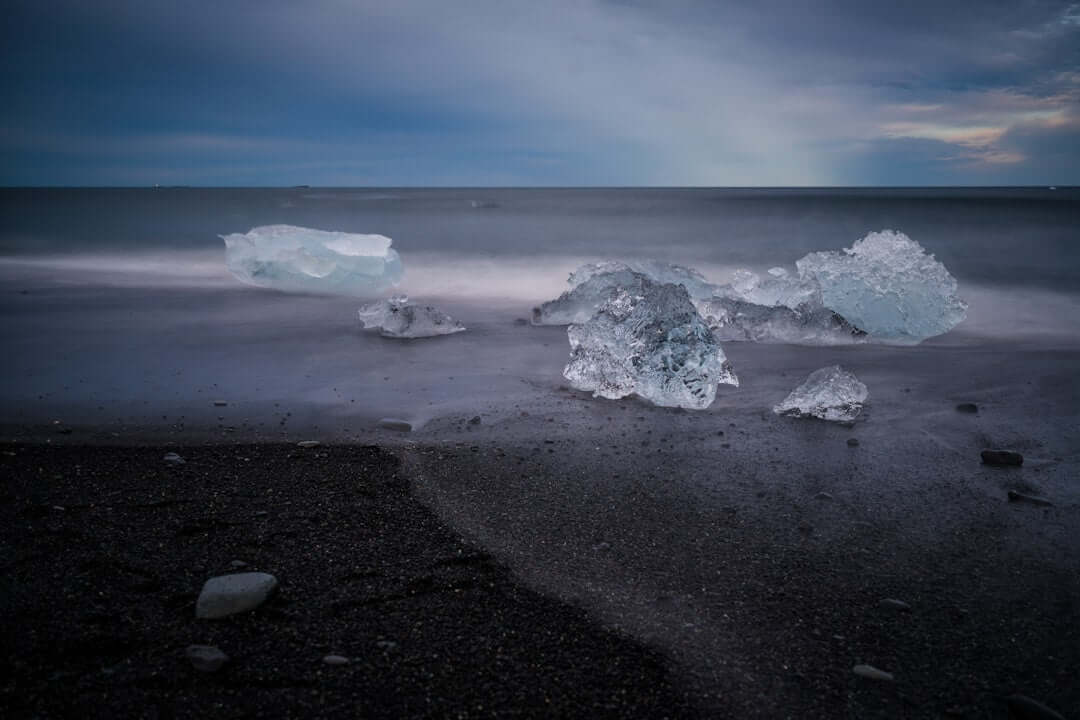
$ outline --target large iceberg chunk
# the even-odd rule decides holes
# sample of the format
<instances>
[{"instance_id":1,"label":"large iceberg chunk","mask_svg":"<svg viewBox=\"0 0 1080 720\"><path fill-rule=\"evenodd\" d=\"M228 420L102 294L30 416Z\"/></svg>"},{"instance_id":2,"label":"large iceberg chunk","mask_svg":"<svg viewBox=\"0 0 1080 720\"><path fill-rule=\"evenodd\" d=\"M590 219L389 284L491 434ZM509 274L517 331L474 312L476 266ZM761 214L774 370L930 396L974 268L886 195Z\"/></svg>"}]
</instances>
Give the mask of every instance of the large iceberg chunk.
<instances>
[{"instance_id":1,"label":"large iceberg chunk","mask_svg":"<svg viewBox=\"0 0 1080 720\"><path fill-rule=\"evenodd\" d=\"M796 262L801 278L815 281L820 286L822 303L877 340L905 344L915 344L929 337L945 333L963 320L966 314L966 303L957 296L957 282L944 266L918 244L903 233L885 230L869 234L844 251L814 252Z\"/></svg>"},{"instance_id":2,"label":"large iceberg chunk","mask_svg":"<svg viewBox=\"0 0 1080 720\"><path fill-rule=\"evenodd\" d=\"M391 248L392 240L386 236L324 231L287 225L253 227L248 233L235 233L222 236L226 246L226 265L241 282L288 291L329 293L358 296L370 296L400 283L403 272L400 256Z\"/></svg>"},{"instance_id":3,"label":"large iceberg chunk","mask_svg":"<svg viewBox=\"0 0 1080 720\"><path fill-rule=\"evenodd\" d=\"M384 337L397 338L416 338L437 336L461 332L466 329L461 323L445 313L431 306L422 306L409 303L407 295L399 295L386 300L378 301L361 306L358 312L360 321L364 328L377 328Z\"/></svg>"},{"instance_id":4,"label":"large iceberg chunk","mask_svg":"<svg viewBox=\"0 0 1080 720\"><path fill-rule=\"evenodd\" d=\"M772 409L777 414L796 417L814 417L830 421L845 422L853 422L859 414L868 396L867 388L853 373L843 370L838 364L819 369L813 372L779 404Z\"/></svg>"},{"instance_id":5,"label":"large iceberg chunk","mask_svg":"<svg viewBox=\"0 0 1080 720\"><path fill-rule=\"evenodd\" d=\"M713 402L719 384L739 384L719 344L692 304L686 288L680 285L656 283L640 274L635 274L634 283L617 287L614 293L587 322L569 325L568 334L571 347L571 358L563 373L575 388L591 391L597 396L613 399L635 394L658 405L702 409Z\"/></svg>"},{"instance_id":6,"label":"large iceberg chunk","mask_svg":"<svg viewBox=\"0 0 1080 720\"><path fill-rule=\"evenodd\" d=\"M583 265L570 274L568 282L572 288L561 294L559 298L542 304L533 310L533 325L563 325L586 322L608 301L617 294L618 289L635 286L642 277L661 283L683 284L692 298L706 298L711 296L715 288L697 270L650 260L637 260L629 262L608 261Z\"/></svg>"}]
</instances>

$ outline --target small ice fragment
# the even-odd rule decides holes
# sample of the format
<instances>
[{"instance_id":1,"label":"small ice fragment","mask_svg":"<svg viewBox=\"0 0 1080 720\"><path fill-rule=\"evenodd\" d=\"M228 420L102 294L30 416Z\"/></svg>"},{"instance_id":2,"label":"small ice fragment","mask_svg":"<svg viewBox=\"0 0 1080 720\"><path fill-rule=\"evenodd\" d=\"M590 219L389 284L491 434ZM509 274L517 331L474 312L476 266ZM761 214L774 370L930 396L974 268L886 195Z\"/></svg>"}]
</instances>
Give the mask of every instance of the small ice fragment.
<instances>
[{"instance_id":1,"label":"small ice fragment","mask_svg":"<svg viewBox=\"0 0 1080 720\"><path fill-rule=\"evenodd\" d=\"M304 440L297 443L298 447L303 448L311 448L319 446L321 443L317 440Z\"/></svg>"},{"instance_id":2,"label":"small ice fragment","mask_svg":"<svg viewBox=\"0 0 1080 720\"><path fill-rule=\"evenodd\" d=\"M851 373L834 364L812 372L803 383L790 393L785 400L773 408L775 413L795 417L814 417L830 421L851 422L855 420L868 396L867 387Z\"/></svg>"},{"instance_id":3,"label":"small ice fragment","mask_svg":"<svg viewBox=\"0 0 1080 720\"><path fill-rule=\"evenodd\" d=\"M163 458L164 462L171 464L185 464L185 459L177 453L173 452L167 452Z\"/></svg>"},{"instance_id":4,"label":"small ice fragment","mask_svg":"<svg viewBox=\"0 0 1080 720\"><path fill-rule=\"evenodd\" d=\"M967 304L957 296L957 282L947 269L917 242L900 232L886 230L871 233L844 250L810 253L796 263L801 279L818 282L823 304L877 340L902 344L914 344L952 329L965 318Z\"/></svg>"},{"instance_id":5,"label":"small ice fragment","mask_svg":"<svg viewBox=\"0 0 1080 720\"><path fill-rule=\"evenodd\" d=\"M334 232L287 225L253 227L248 233L237 233L221 236L225 242L227 268L240 280L253 285L297 292L316 292L360 296L371 296L399 283L404 271L398 253L391 248L392 239L381 235Z\"/></svg>"},{"instance_id":6,"label":"small ice fragment","mask_svg":"<svg viewBox=\"0 0 1080 720\"><path fill-rule=\"evenodd\" d=\"M392 338L419 338L451 334L464 331L466 329L461 323L434 307L410 304L406 295L398 295L386 300L378 301L364 305L357 311L363 328L377 328L382 336Z\"/></svg>"},{"instance_id":7,"label":"small ice fragment","mask_svg":"<svg viewBox=\"0 0 1080 720\"><path fill-rule=\"evenodd\" d=\"M738 385L738 379L732 371L719 344L692 304L686 288L680 285L656 283L637 273L628 287L620 287L588 322L569 325L568 334L571 347L571 358L563 373L574 388L591 391L597 396L613 399L635 394L658 405L702 409L713 403L719 383Z\"/></svg>"}]
</instances>

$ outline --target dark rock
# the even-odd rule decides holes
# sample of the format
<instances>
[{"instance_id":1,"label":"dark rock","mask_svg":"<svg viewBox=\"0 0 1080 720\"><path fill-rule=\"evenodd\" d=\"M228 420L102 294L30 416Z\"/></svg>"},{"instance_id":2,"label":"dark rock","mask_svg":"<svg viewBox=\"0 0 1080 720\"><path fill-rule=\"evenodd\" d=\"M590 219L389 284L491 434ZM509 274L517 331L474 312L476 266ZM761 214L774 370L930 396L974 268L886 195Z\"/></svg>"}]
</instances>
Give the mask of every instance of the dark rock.
<instances>
[{"instance_id":1,"label":"dark rock","mask_svg":"<svg viewBox=\"0 0 1080 720\"><path fill-rule=\"evenodd\" d=\"M409 422L402 420L390 418L384 418L379 420L377 424L379 428L403 432L411 432L413 426Z\"/></svg>"},{"instance_id":2,"label":"dark rock","mask_svg":"<svg viewBox=\"0 0 1080 720\"><path fill-rule=\"evenodd\" d=\"M849 438L847 441L847 445L851 447L855 447L859 445L860 444L858 439L856 438Z\"/></svg>"},{"instance_id":3,"label":"dark rock","mask_svg":"<svg viewBox=\"0 0 1080 720\"><path fill-rule=\"evenodd\" d=\"M1015 694L1006 698L1010 720L1064 720L1063 716L1041 703L1023 695Z\"/></svg>"},{"instance_id":4,"label":"dark rock","mask_svg":"<svg viewBox=\"0 0 1080 720\"><path fill-rule=\"evenodd\" d=\"M967 402L965 403L960 403L956 405L956 411L963 413L974 414L978 412L978 406L974 403Z\"/></svg>"},{"instance_id":5,"label":"dark rock","mask_svg":"<svg viewBox=\"0 0 1080 720\"><path fill-rule=\"evenodd\" d=\"M1003 450L982 450L981 455L983 464L998 466L1021 466L1023 463L1023 457L1020 453Z\"/></svg>"},{"instance_id":6,"label":"dark rock","mask_svg":"<svg viewBox=\"0 0 1080 720\"><path fill-rule=\"evenodd\" d=\"M525 318L517 318L514 320L514 324L520 326L525 326L530 324L529 320Z\"/></svg>"},{"instance_id":7,"label":"dark rock","mask_svg":"<svg viewBox=\"0 0 1080 720\"><path fill-rule=\"evenodd\" d=\"M211 673L215 672L219 669L229 660L228 656L216 647L203 645L191 645L186 648L185 655L195 669L201 672Z\"/></svg>"},{"instance_id":8,"label":"dark rock","mask_svg":"<svg viewBox=\"0 0 1080 720\"><path fill-rule=\"evenodd\" d=\"M909 604L897 599L891 598L886 598L881 600L878 604L880 608L899 611L902 612L911 612L911 607Z\"/></svg>"},{"instance_id":9,"label":"dark rock","mask_svg":"<svg viewBox=\"0 0 1080 720\"><path fill-rule=\"evenodd\" d=\"M477 425L481 424L482 420L482 419L479 415L473 417L469 420L469 424L473 425Z\"/></svg>"},{"instance_id":10,"label":"dark rock","mask_svg":"<svg viewBox=\"0 0 1080 720\"><path fill-rule=\"evenodd\" d=\"M1032 504L1043 506L1051 506L1054 504L1046 499L1021 493L1011 490L1008 493L1008 498L1009 502L1026 502Z\"/></svg>"}]
</instances>

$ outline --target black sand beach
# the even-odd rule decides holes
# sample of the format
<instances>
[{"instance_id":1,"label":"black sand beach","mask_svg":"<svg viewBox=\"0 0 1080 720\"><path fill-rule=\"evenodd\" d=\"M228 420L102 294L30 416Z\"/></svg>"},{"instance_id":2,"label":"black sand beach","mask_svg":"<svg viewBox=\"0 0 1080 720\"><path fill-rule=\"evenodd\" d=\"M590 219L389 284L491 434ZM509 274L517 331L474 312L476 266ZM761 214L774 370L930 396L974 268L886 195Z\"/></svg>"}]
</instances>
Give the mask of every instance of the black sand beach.
<instances>
[{"instance_id":1,"label":"black sand beach","mask_svg":"<svg viewBox=\"0 0 1080 720\"><path fill-rule=\"evenodd\" d=\"M1067 713L1080 706L1080 632L1075 555L1034 553L1007 537L1076 520L1077 509L1008 503L938 535L928 544L899 530L915 506L933 507L943 500L921 487L891 508L894 522L874 521L822 489L814 503L831 509L776 512L792 499L780 482L764 483L748 495L739 490L725 507L683 505L668 479L643 471L623 492L576 498L576 490L550 491L586 458L550 448L397 444L395 448L232 444L148 447L86 446L60 434L46 442L3 446L4 682L2 701L8 717L186 717L407 716L786 717L1011 717L1005 698L1019 692ZM206 578L234 571L233 559L276 576L282 585L269 602L251 613L216 621L195 619L193 601ZM199 673L183 657L190 643L219 646L232 660L214 674ZM874 681L852 673L861 662L895 673L894 681ZM486 493L485 514L470 516L457 498ZM441 523L416 495L465 528L467 540ZM331 652L351 658L347 666L323 664ZM184 465L163 463L164 452L179 452ZM889 608L888 597L910 606ZM519 563L510 573L501 559Z\"/></svg>"}]
</instances>

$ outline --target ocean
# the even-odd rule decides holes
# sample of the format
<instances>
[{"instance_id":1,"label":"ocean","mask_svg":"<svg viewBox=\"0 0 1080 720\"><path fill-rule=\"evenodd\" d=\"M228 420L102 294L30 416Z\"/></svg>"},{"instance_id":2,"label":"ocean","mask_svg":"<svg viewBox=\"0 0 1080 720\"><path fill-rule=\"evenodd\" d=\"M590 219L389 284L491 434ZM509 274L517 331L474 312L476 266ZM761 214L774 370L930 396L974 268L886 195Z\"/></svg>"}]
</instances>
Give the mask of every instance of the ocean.
<instances>
[{"instance_id":1,"label":"ocean","mask_svg":"<svg viewBox=\"0 0 1080 720\"><path fill-rule=\"evenodd\" d=\"M845 248L869 232L891 227L909 234L949 267L970 305L968 321L923 347L1015 345L1016 349L1075 348L1080 340L1080 189L241 189L146 188L142 189L7 189L0 191L0 292L3 296L4 378L0 402L4 423L52 423L159 431L204 431L273 438L313 429L343 437L368 430L383 416L407 419L418 428L434 418L528 405L559 385L568 348L564 329L515 325L536 305L563 292L569 272L588 260L653 258L698 268L712 281L724 281L735 268L789 267L808 251ZM355 298L292 295L241 285L224 268L222 235L276 223L390 236L406 267L400 291L447 309L470 329L459 336L412 342L390 341L359 330ZM752 353L809 358L820 350L786 347L745 348ZM882 348L834 350L872 358ZM736 364L745 392L758 383Z\"/></svg>"}]
</instances>

